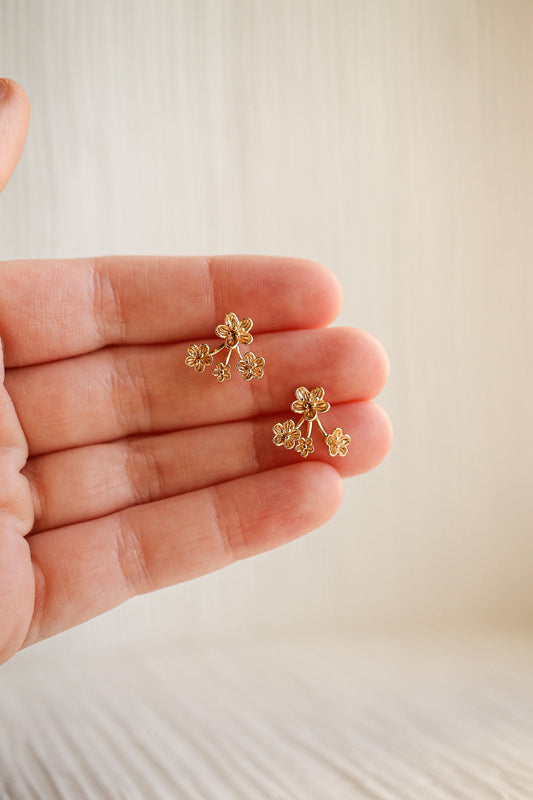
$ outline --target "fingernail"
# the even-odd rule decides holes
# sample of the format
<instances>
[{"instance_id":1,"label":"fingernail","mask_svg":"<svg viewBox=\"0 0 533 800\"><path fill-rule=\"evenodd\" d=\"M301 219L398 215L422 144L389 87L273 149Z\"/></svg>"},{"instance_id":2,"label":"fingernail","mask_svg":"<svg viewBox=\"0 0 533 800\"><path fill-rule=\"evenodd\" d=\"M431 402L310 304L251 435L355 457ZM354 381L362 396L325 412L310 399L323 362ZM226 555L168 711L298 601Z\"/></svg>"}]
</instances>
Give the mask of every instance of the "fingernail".
<instances>
[{"instance_id":1,"label":"fingernail","mask_svg":"<svg viewBox=\"0 0 533 800\"><path fill-rule=\"evenodd\" d=\"M6 80L0 78L0 101L1 103L8 90L8 84Z\"/></svg>"}]
</instances>

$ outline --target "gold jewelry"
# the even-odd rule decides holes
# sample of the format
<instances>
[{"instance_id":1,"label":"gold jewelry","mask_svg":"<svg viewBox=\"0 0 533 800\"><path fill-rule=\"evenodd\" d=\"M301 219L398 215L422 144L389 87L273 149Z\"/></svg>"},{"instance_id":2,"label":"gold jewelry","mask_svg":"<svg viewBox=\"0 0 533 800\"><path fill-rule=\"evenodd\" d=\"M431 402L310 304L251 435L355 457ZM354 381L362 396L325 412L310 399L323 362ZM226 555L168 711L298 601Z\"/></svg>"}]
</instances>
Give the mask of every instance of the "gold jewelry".
<instances>
[{"instance_id":1,"label":"gold jewelry","mask_svg":"<svg viewBox=\"0 0 533 800\"><path fill-rule=\"evenodd\" d=\"M257 378L262 378L264 374L265 359L249 351L243 354L240 349L240 344L250 344L254 339L250 332L254 322L249 318L239 319L237 315L231 312L226 314L224 323L217 326L215 331L216 335L224 340L222 344L211 352L207 344L192 344L188 349L188 355L185 360L186 365L194 369L198 372L203 372L206 366L212 364L214 356L225 348L229 351L224 361L218 362L212 370L212 373L220 383L231 378L231 370L230 361L232 353L236 350L239 356L237 368L241 373L243 379L247 381Z\"/></svg>"},{"instance_id":2,"label":"gold jewelry","mask_svg":"<svg viewBox=\"0 0 533 800\"><path fill-rule=\"evenodd\" d=\"M321 387L316 387L310 391L304 387L298 387L296 391L296 399L291 406L292 411L303 416L297 425L291 419L275 424L272 429L274 434L273 442L277 446L283 446L289 450L294 448L304 459L315 450L311 434L313 423L316 422L326 442L330 456L346 456L351 438L348 434L344 434L341 428L337 427L331 434L327 434L317 414L328 412L330 405L324 398L325 390ZM307 437L302 436L301 427L307 421Z\"/></svg>"}]
</instances>

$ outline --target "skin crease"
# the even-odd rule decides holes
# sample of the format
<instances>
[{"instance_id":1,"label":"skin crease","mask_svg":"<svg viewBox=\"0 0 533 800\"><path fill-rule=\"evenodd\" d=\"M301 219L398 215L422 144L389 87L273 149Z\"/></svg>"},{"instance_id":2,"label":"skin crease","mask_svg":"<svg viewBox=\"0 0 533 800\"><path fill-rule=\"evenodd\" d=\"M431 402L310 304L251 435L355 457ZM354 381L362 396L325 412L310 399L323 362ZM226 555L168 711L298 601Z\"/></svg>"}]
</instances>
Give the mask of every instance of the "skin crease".
<instances>
[{"instance_id":1,"label":"skin crease","mask_svg":"<svg viewBox=\"0 0 533 800\"><path fill-rule=\"evenodd\" d=\"M326 522L338 509L342 496L342 479L374 468L388 452L393 434L386 413L372 401L387 382L388 361L381 345L363 330L327 328L340 310L341 292L336 278L323 266L299 259L252 256L193 257L112 257L64 261L21 261L0 263L0 333L2 337L0 407L0 664L24 647L98 615L137 594L193 578L289 542ZM244 382L233 366L232 380L219 384L207 369L200 375L183 363L191 342L215 344L214 330L229 310L254 319L252 351L267 360L263 379ZM320 417L328 433L338 426L353 437L346 458L330 458L321 434L314 428L315 450L307 459L272 443L272 424L295 416L290 407L297 384L309 387L323 385L332 409ZM0 82L0 187L4 188L22 152L29 122L29 102L22 88L12 80Z\"/></svg>"}]
</instances>

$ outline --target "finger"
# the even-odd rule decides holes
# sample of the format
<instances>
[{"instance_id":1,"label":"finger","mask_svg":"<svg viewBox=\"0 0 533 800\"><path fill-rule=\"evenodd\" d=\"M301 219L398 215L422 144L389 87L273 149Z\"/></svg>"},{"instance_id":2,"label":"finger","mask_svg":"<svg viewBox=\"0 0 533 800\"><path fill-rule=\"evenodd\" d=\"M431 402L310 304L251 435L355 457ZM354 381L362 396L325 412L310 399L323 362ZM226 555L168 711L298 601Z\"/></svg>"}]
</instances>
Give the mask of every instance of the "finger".
<instances>
[{"instance_id":1,"label":"finger","mask_svg":"<svg viewBox=\"0 0 533 800\"><path fill-rule=\"evenodd\" d=\"M30 107L28 98L22 87L14 81L6 79L0 79L0 192L6 186L21 155L25 142L29 125L30 115Z\"/></svg>"},{"instance_id":2,"label":"finger","mask_svg":"<svg viewBox=\"0 0 533 800\"><path fill-rule=\"evenodd\" d=\"M130 435L152 433L229 421L276 412L288 413L297 385L325 386L328 401L334 403L370 399L380 392L386 380L388 365L382 346L372 337L360 330L334 328L315 331L302 331L258 336L254 344L255 352L266 358L264 378L245 382L233 365L234 377L221 385L209 372L199 374L184 365L185 345L110 348L70 360L11 370L6 377L6 385L12 397L33 455L112 440Z\"/></svg>"},{"instance_id":3,"label":"finger","mask_svg":"<svg viewBox=\"0 0 533 800\"><path fill-rule=\"evenodd\" d=\"M30 536L29 540L36 576L36 598L35 615L25 643L29 644L78 624L111 608L136 595L188 580L281 545L321 525L335 513L342 497L342 482L336 470L325 464L305 463L255 475L176 497L128 509L104 518Z\"/></svg>"},{"instance_id":4,"label":"finger","mask_svg":"<svg viewBox=\"0 0 533 800\"><path fill-rule=\"evenodd\" d=\"M188 492L292 463L299 463L303 460L296 451L274 446L272 428L277 419L270 417L211 426L160 435L130 438L110 443L67 450L31 459L24 470L34 497L35 519L33 533L103 516L125 508ZM357 475L373 468L384 458L391 444L391 425L385 412L374 403L365 401L332 407L323 422L330 433L338 426L352 436L347 457L332 459L320 434L315 432L315 450L307 459L331 462L342 477Z\"/></svg>"},{"instance_id":5,"label":"finger","mask_svg":"<svg viewBox=\"0 0 533 800\"><path fill-rule=\"evenodd\" d=\"M12 403L3 385L4 366L0 341L0 663L4 662L19 649L26 634L33 607L34 595L34 582L28 545L24 537L33 526L33 507L27 480L19 473L26 461L27 446Z\"/></svg>"},{"instance_id":6,"label":"finger","mask_svg":"<svg viewBox=\"0 0 533 800\"><path fill-rule=\"evenodd\" d=\"M110 344L165 342L214 336L215 327L224 321L225 313L231 311L254 320L254 332L325 326L337 316L341 302L340 286L334 275L321 265L299 259L250 256L190 257L132 257L128 256L64 261L4 262L0 268L0 293L3 299L0 322L5 340L7 366L18 366L60 359L94 350Z\"/></svg>"}]
</instances>

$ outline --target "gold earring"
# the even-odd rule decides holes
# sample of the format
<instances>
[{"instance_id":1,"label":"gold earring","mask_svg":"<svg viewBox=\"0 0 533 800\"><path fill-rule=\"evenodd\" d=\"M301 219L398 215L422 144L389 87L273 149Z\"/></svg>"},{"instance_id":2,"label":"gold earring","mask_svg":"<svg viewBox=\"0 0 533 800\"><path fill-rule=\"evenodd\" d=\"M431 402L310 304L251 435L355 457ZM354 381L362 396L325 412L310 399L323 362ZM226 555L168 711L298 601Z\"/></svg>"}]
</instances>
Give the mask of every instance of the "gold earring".
<instances>
[{"instance_id":1,"label":"gold earring","mask_svg":"<svg viewBox=\"0 0 533 800\"><path fill-rule=\"evenodd\" d=\"M188 355L185 360L186 365L194 369L198 372L203 372L205 367L212 364L214 356L225 348L228 350L225 360L218 362L212 370L212 373L220 383L231 378L231 370L230 361L232 353L236 350L239 357L237 368L241 373L243 379L247 381L262 378L264 374L265 359L249 351L243 354L240 349L240 344L247 345L253 341L253 337L250 331L253 326L253 321L249 318L239 319L237 315L231 312L226 314L224 323L217 326L215 331L216 335L225 341L211 352L207 344L192 344L188 349Z\"/></svg>"},{"instance_id":2,"label":"gold earring","mask_svg":"<svg viewBox=\"0 0 533 800\"><path fill-rule=\"evenodd\" d=\"M274 436L273 441L276 446L283 446L289 450L294 448L304 459L315 450L311 436L312 428L315 421L325 439L330 456L346 456L351 438L348 434L344 434L341 428L337 427L330 435L326 431L317 415L329 411L330 404L324 400L325 390L321 387L316 387L310 391L304 387L298 387L296 391L296 399L291 406L292 411L303 416L297 426L292 419L277 423L273 427ZM302 436L301 427L307 421L307 437Z\"/></svg>"}]
</instances>

